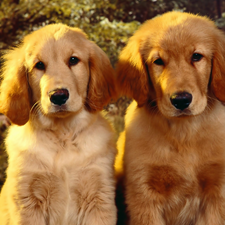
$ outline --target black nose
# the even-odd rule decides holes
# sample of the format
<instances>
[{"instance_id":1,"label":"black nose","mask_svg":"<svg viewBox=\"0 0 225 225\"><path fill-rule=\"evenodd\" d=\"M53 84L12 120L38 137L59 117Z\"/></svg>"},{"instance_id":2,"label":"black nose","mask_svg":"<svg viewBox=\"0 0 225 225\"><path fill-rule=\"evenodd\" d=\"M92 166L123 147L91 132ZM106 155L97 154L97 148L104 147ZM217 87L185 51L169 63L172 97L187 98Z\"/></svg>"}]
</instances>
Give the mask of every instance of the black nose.
<instances>
[{"instance_id":1,"label":"black nose","mask_svg":"<svg viewBox=\"0 0 225 225\"><path fill-rule=\"evenodd\" d=\"M178 109L183 110L187 108L190 104L192 101L192 95L190 93L186 92L177 92L179 93L175 93L171 95L170 100L173 106L174 106Z\"/></svg>"},{"instance_id":2,"label":"black nose","mask_svg":"<svg viewBox=\"0 0 225 225\"><path fill-rule=\"evenodd\" d=\"M69 93L67 89L58 89L51 91L49 94L50 100L53 104L61 106L61 105L65 104L69 97Z\"/></svg>"}]
</instances>

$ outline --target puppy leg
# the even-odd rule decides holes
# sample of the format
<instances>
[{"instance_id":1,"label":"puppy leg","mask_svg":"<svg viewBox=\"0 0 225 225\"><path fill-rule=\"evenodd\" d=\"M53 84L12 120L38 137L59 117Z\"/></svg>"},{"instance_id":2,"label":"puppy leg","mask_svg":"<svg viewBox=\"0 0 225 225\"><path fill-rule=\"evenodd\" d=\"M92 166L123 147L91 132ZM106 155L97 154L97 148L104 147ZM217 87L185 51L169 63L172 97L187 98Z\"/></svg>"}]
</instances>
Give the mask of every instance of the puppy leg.
<instances>
[{"instance_id":1,"label":"puppy leg","mask_svg":"<svg viewBox=\"0 0 225 225\"><path fill-rule=\"evenodd\" d=\"M96 225L116 225L117 212L115 204L115 187L113 178L110 179L100 171L95 168L90 168L87 170L83 171L80 177L79 182L79 186L76 190L76 199L78 199L78 209L79 207L78 224L81 225L85 225L89 224Z\"/></svg>"},{"instance_id":2,"label":"puppy leg","mask_svg":"<svg viewBox=\"0 0 225 225\"><path fill-rule=\"evenodd\" d=\"M209 202L208 201L207 206L203 207L203 208L200 213L200 215L197 220L196 223L196 225L224 225L225 223L225 215L224 208L225 210L225 205L223 202L223 207L217 207L222 205L220 200L216 203L212 204Z\"/></svg>"},{"instance_id":3,"label":"puppy leg","mask_svg":"<svg viewBox=\"0 0 225 225\"><path fill-rule=\"evenodd\" d=\"M128 165L127 168L125 180L126 194L126 201L130 218L131 225L139 224L137 225L160 225L169 224L173 224L179 214L180 209L185 205L185 201L180 198L181 195L185 195L190 196L189 190L191 189L191 183L187 186L189 182L182 177L172 166L164 165L159 166L155 165L142 164L141 166L136 165L132 166ZM165 218L165 211L170 211L172 215L170 218ZM131 171L135 171L135 173L129 172Z\"/></svg>"},{"instance_id":4,"label":"puppy leg","mask_svg":"<svg viewBox=\"0 0 225 225\"><path fill-rule=\"evenodd\" d=\"M200 213L197 219L196 225L220 225L225 224L225 191L224 193L225 185L225 169L224 167L225 163L218 160L217 159L217 163L207 163L198 168L198 177L201 196L201 200Z\"/></svg>"},{"instance_id":5,"label":"puppy leg","mask_svg":"<svg viewBox=\"0 0 225 225\"><path fill-rule=\"evenodd\" d=\"M64 187L63 182L57 177L52 174L43 173L36 173L32 174L28 174L24 175L19 184L18 198L16 200L18 204L21 208L19 209L21 217L21 224L26 225L42 225L46 224L53 225L62 223L62 218L64 214L65 205L66 201L66 197L65 193L66 187Z\"/></svg>"},{"instance_id":6,"label":"puppy leg","mask_svg":"<svg viewBox=\"0 0 225 225\"><path fill-rule=\"evenodd\" d=\"M140 193L138 195L137 193L133 195L132 192L135 192L135 190L129 191L131 190L127 190L127 199L126 197L127 208L129 215L130 220L129 225L165 225L165 222L162 216L162 213L160 209L159 203L155 202L150 199L146 199L144 195Z\"/></svg>"},{"instance_id":7,"label":"puppy leg","mask_svg":"<svg viewBox=\"0 0 225 225\"><path fill-rule=\"evenodd\" d=\"M129 225L165 225L165 222L162 216L162 210L161 206L163 201L158 194L153 191L155 190L151 190L145 179L144 180L142 176L137 176L133 175L135 176L130 176L125 178L125 196L128 213L129 219L130 217L130 221Z\"/></svg>"}]
</instances>

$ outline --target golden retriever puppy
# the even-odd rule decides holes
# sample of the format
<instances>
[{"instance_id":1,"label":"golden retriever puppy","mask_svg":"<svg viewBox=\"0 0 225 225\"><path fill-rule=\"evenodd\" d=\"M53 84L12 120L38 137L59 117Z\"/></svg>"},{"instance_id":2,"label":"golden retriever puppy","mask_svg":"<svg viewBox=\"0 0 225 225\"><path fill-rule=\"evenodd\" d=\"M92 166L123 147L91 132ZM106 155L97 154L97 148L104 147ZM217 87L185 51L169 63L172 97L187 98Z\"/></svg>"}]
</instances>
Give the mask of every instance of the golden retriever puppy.
<instances>
[{"instance_id":1,"label":"golden retriever puppy","mask_svg":"<svg viewBox=\"0 0 225 225\"><path fill-rule=\"evenodd\" d=\"M116 152L113 133L109 124L98 111L116 94L114 72L106 55L98 46L87 39L85 34L79 29L60 24L47 26L27 36L21 45L4 56L5 64L3 71L3 79L0 91L0 111L10 118L13 125L10 127L6 141L6 146L9 157L9 165L7 171L7 178L1 193L0 204L0 217L1 225L64 225L68 224L85 225L89 224L96 225L105 225L116 224L116 207L114 201L115 190L114 171L113 165Z\"/></svg>"},{"instance_id":2,"label":"golden retriever puppy","mask_svg":"<svg viewBox=\"0 0 225 225\"><path fill-rule=\"evenodd\" d=\"M146 22L140 28L130 39L120 56L117 69L118 77L118 83L123 94L135 99L128 110L126 121L126 128L124 138L119 140L120 145L125 145L124 161L125 195L128 213L131 225L225 225L225 107L220 103L225 101L225 37L221 31L217 29L213 22L206 18L186 13L176 12L170 12Z\"/></svg>"}]
</instances>

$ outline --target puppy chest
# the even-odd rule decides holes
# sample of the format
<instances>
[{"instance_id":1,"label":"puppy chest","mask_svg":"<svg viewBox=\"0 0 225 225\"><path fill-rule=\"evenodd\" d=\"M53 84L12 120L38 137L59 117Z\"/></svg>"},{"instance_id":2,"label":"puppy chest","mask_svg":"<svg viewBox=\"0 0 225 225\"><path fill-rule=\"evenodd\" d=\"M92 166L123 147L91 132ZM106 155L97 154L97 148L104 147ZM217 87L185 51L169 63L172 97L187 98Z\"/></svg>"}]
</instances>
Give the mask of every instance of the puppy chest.
<instances>
[{"instance_id":1,"label":"puppy chest","mask_svg":"<svg viewBox=\"0 0 225 225\"><path fill-rule=\"evenodd\" d=\"M225 198L224 194L225 182L225 164L221 162L213 163L209 162L195 168L194 173L192 176L184 172L178 171L174 166L166 165L154 165L150 166L147 181L149 187L152 194L150 198L153 196L154 200L158 201L160 207L162 207L167 224L181 224L183 220L189 221L191 223L193 218L198 218L199 214L204 213L205 207L207 206L207 202L220 202L224 204Z\"/></svg>"},{"instance_id":2,"label":"puppy chest","mask_svg":"<svg viewBox=\"0 0 225 225\"><path fill-rule=\"evenodd\" d=\"M54 170L50 171L45 171L37 173L33 173L30 178L29 184L25 186L25 180L21 180L20 189L23 190L29 187L23 195L26 195L26 198L22 198L21 203L26 206L32 199L32 207L40 207L40 212L49 216L54 215L54 223L50 218L49 224L76 224L85 217L87 213L93 209L98 203L99 194L103 188L102 175L101 171L97 170L94 167L86 166L74 168L70 167L65 167L58 171Z\"/></svg>"},{"instance_id":3,"label":"puppy chest","mask_svg":"<svg viewBox=\"0 0 225 225\"><path fill-rule=\"evenodd\" d=\"M191 191L193 184L188 180L176 171L172 166L167 165L163 165L159 166L155 165L150 167L149 172L148 184L151 190L152 190L168 199L169 198L173 195L178 193L181 192L186 195L192 195Z\"/></svg>"}]
</instances>

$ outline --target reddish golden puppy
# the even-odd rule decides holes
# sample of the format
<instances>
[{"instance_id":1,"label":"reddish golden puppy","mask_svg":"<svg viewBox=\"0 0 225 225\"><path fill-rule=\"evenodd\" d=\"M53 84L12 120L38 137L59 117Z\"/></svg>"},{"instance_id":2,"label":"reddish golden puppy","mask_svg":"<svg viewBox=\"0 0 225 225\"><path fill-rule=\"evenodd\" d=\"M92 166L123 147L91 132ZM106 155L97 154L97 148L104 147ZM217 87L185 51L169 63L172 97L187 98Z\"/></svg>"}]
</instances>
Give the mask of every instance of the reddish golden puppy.
<instances>
[{"instance_id":1,"label":"reddish golden puppy","mask_svg":"<svg viewBox=\"0 0 225 225\"><path fill-rule=\"evenodd\" d=\"M113 163L116 152L113 134L109 123L98 113L103 107L115 94L114 72L106 55L98 46L87 39L85 34L77 28L73 28L60 24L47 26L27 36L21 45L5 55L5 66L3 70L3 79L0 90L0 111L10 118L13 124L10 128L6 141L6 146L9 157L9 165L7 171L7 178L1 193L0 204L0 225L64 225L75 224L116 225L116 207L114 201L115 192Z\"/></svg>"},{"instance_id":2,"label":"reddish golden puppy","mask_svg":"<svg viewBox=\"0 0 225 225\"><path fill-rule=\"evenodd\" d=\"M225 225L225 108L220 101L225 102L225 36L209 19L191 14L178 12L169 12L160 17L147 21L140 28L130 39L120 56L117 69L118 79L118 84L122 93L135 99L137 103L132 103L127 113L125 135L119 139L119 146L125 145L124 161L125 193L127 209L131 225Z\"/></svg>"}]
</instances>

